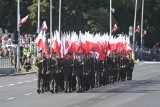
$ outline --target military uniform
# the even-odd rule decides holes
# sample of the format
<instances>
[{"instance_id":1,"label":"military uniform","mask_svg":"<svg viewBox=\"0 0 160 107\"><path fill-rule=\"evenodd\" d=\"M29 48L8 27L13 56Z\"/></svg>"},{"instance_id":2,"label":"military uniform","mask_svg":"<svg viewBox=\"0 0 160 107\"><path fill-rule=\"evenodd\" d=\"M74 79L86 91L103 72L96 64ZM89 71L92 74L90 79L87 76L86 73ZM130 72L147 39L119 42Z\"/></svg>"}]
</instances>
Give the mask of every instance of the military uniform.
<instances>
[{"instance_id":1,"label":"military uniform","mask_svg":"<svg viewBox=\"0 0 160 107\"><path fill-rule=\"evenodd\" d=\"M84 80L83 82L84 78L83 74L84 68L84 61L81 59L77 59L79 60L75 60L75 66L76 70L75 68L76 81L77 85L76 84L76 89L78 93L83 91L84 89Z\"/></svg>"},{"instance_id":2,"label":"military uniform","mask_svg":"<svg viewBox=\"0 0 160 107\"><path fill-rule=\"evenodd\" d=\"M49 63L48 65L48 59L45 57L43 57L43 62L42 69L43 67L42 72L43 77L42 75L43 78L42 87L42 92L46 91L46 92L50 90L50 72L48 71L48 67Z\"/></svg>"},{"instance_id":3,"label":"military uniform","mask_svg":"<svg viewBox=\"0 0 160 107\"><path fill-rule=\"evenodd\" d=\"M129 63L127 74L127 80L132 80L132 74L134 66L134 63L133 59L129 59L128 62L129 60L128 65Z\"/></svg>"},{"instance_id":4,"label":"military uniform","mask_svg":"<svg viewBox=\"0 0 160 107\"><path fill-rule=\"evenodd\" d=\"M43 62L42 58L37 58L36 61L36 66L38 67L37 78L37 89L38 87L37 92L39 93L43 90L41 89L42 87L42 78L43 80L42 73L42 62Z\"/></svg>"},{"instance_id":5,"label":"military uniform","mask_svg":"<svg viewBox=\"0 0 160 107\"><path fill-rule=\"evenodd\" d=\"M73 64L73 59L69 58L66 58L63 62L63 67L64 81L64 90L67 94L68 90L69 87L69 92L73 91L71 90L72 88L72 78Z\"/></svg>"},{"instance_id":6,"label":"military uniform","mask_svg":"<svg viewBox=\"0 0 160 107\"><path fill-rule=\"evenodd\" d=\"M53 58L49 59L49 69L51 81L50 88L51 88L50 91L52 93L54 93L55 89L56 77L56 73L58 68L57 67L57 60L58 59Z\"/></svg>"}]
</instances>

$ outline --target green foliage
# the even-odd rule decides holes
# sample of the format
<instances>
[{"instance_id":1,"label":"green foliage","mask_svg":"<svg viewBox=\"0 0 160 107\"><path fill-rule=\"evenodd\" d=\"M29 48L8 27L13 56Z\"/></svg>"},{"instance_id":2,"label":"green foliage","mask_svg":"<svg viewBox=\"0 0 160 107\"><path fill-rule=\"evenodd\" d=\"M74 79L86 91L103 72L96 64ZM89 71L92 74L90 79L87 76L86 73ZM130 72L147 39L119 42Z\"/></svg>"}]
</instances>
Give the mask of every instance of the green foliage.
<instances>
[{"instance_id":1,"label":"green foliage","mask_svg":"<svg viewBox=\"0 0 160 107\"><path fill-rule=\"evenodd\" d=\"M73 31L73 30L77 32L81 30L82 32L86 31L95 32L99 32L103 33L109 31L109 11L110 7L109 2L111 0L62 0L62 14L61 25L62 31ZM160 27L159 18L160 20L160 0L145 0L144 11L144 29L147 30L147 36L144 37L145 42L145 46L150 47L152 47L155 43L160 41L159 35ZM133 26L134 18L135 0L112 0L112 6L115 10L115 13L112 14L112 26L117 23L118 27L118 31L115 33L122 33L120 32L128 33L129 27L129 26ZM0 0L0 26L2 29L6 29L10 32L13 32L17 27L17 0ZM20 0L20 6L21 18L25 17L28 13L29 15L29 20L21 26L21 34L30 33L35 33L37 29L37 23L38 7L37 0ZM49 1L51 0L39 0L41 1L41 5L40 12L41 16L40 18L41 24L45 19L49 28L49 22L50 18L49 13L50 15L49 9L50 11L49 5L50 7ZM53 30L58 29L59 7L59 0L53 0L53 7L52 5L53 13ZM141 21L141 0L138 0L137 19L136 25L140 25Z\"/></svg>"}]
</instances>

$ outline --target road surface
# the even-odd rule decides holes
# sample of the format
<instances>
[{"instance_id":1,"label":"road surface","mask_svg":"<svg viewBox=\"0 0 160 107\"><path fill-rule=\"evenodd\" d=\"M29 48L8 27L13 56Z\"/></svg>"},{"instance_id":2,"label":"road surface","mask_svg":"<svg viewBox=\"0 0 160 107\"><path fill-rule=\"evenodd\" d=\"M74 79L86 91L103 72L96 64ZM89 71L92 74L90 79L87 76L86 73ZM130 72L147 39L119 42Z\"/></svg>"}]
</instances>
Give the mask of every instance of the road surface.
<instances>
[{"instance_id":1,"label":"road surface","mask_svg":"<svg viewBox=\"0 0 160 107\"><path fill-rule=\"evenodd\" d=\"M131 81L118 82L113 84L108 85L92 89L84 93L75 93L77 92L69 93L63 93L51 94L50 92L46 92L42 94L37 94L36 89L37 91L36 85L37 81L36 76L36 74L31 74L15 76L10 76L0 77L0 107L160 107L160 63L152 62L141 62L137 64L136 63L133 75L133 80Z\"/></svg>"}]
</instances>

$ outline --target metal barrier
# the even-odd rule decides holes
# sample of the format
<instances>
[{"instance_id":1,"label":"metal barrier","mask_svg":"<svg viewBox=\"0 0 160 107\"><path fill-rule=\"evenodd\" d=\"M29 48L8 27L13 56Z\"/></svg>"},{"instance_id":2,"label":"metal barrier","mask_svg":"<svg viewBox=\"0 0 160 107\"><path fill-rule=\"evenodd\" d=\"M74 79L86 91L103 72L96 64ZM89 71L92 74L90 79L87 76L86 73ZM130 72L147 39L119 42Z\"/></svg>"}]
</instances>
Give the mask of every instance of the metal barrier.
<instances>
[{"instance_id":1,"label":"metal barrier","mask_svg":"<svg viewBox=\"0 0 160 107\"><path fill-rule=\"evenodd\" d=\"M0 68L14 68L14 64L10 61L12 61L11 57L0 57Z\"/></svg>"}]
</instances>

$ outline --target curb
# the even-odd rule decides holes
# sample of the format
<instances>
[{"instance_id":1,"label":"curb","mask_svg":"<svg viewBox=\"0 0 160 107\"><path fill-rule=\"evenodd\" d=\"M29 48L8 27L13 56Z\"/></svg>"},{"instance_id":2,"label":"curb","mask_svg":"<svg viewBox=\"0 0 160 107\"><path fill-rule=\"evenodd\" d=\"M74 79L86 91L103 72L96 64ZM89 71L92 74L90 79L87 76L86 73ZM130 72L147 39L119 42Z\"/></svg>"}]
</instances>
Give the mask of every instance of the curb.
<instances>
[{"instance_id":1,"label":"curb","mask_svg":"<svg viewBox=\"0 0 160 107\"><path fill-rule=\"evenodd\" d=\"M22 72L18 73L18 72L14 74L0 74L0 77L9 76L15 76L22 75L31 74L35 74L36 72L37 71L34 71L30 72L24 72L20 73Z\"/></svg>"}]
</instances>

